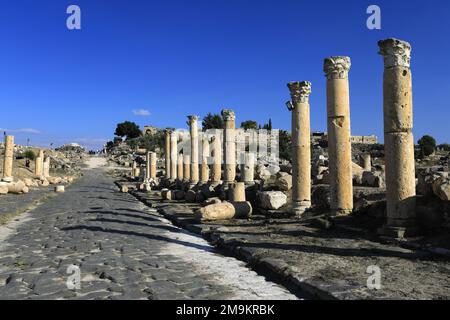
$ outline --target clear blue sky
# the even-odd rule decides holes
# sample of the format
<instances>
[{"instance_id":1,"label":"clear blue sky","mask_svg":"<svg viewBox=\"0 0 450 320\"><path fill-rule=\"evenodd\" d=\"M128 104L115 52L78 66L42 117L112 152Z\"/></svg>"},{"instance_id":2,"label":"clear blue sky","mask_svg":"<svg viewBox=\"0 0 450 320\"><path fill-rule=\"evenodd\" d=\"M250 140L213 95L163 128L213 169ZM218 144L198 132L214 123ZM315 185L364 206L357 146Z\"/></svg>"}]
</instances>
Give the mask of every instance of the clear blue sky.
<instances>
[{"instance_id":1,"label":"clear blue sky","mask_svg":"<svg viewBox=\"0 0 450 320\"><path fill-rule=\"evenodd\" d=\"M432 134L440 142L450 142L450 0L415 1L411 0L381 1L347 0L339 1L211 0L155 1L149 0L1 0L0 5L0 127L17 136L18 143L25 143L27 137L36 145L58 144L74 141L82 142L91 147L101 145L104 139L111 139L117 122L127 120L163 127L186 127L186 114L204 115L209 111L218 113L223 106L236 110L237 122L252 119L262 123L272 118L274 127L290 130L290 114L284 105L289 96L286 82L309 79L313 85L311 100L311 119L313 131L326 130L325 79L322 70L323 58L334 55L348 55L353 59L350 80L352 133L356 135L376 134L382 138L382 82L383 64L376 41L389 37L396 37L409 41L413 46L412 58L414 101L414 132L416 141L422 134ZM82 31L69 31L66 27L66 8L73 3L79 5L82 13ZM366 29L366 8L371 4L380 5L382 12L382 30ZM151 116L137 116L132 110L147 109Z\"/></svg>"}]
</instances>

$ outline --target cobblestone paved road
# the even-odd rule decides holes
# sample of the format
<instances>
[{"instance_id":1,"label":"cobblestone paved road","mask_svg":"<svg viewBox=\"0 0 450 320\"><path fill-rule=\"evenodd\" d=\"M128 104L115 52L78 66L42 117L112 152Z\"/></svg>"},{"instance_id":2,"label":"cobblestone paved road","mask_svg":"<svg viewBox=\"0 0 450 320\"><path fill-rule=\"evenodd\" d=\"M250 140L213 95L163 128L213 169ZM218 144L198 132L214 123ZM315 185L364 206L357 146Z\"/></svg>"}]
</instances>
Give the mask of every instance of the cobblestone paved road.
<instances>
[{"instance_id":1,"label":"cobblestone paved road","mask_svg":"<svg viewBox=\"0 0 450 320\"><path fill-rule=\"evenodd\" d=\"M145 207L130 195L119 193L111 178L107 177L101 168L88 170L81 180L68 188L66 192L50 200L28 214L28 218L15 229L6 239L0 240L0 299L297 299L282 287L268 281L247 268L238 260L215 253L213 248L203 239L185 232L173 226L150 208ZM81 289L69 290L66 284L68 278L67 269L71 265L79 265L81 273Z\"/></svg>"}]
</instances>

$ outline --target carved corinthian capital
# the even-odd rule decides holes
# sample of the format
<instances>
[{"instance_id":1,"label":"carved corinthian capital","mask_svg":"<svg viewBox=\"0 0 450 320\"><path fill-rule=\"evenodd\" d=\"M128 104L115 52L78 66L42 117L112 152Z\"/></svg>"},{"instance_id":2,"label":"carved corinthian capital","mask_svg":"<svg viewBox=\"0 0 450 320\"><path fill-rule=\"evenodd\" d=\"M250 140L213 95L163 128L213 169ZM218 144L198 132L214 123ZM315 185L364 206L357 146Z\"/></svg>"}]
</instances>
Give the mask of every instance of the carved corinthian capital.
<instances>
[{"instance_id":1,"label":"carved corinthian capital","mask_svg":"<svg viewBox=\"0 0 450 320\"><path fill-rule=\"evenodd\" d=\"M342 56L336 56L332 57L324 59L324 71L327 79L344 79L348 78L348 74L351 66L351 62L350 57Z\"/></svg>"},{"instance_id":2,"label":"carved corinthian capital","mask_svg":"<svg viewBox=\"0 0 450 320\"><path fill-rule=\"evenodd\" d=\"M306 103L309 101L309 97L311 93L311 82L307 81L302 81L300 82L291 82L287 85L290 91L291 96L293 104L300 103ZM287 105L289 110L292 111L292 110L294 106L293 105L288 103Z\"/></svg>"},{"instance_id":3,"label":"carved corinthian capital","mask_svg":"<svg viewBox=\"0 0 450 320\"><path fill-rule=\"evenodd\" d=\"M196 122L198 121L199 117L200 116L194 115L189 115L188 118L188 124L191 125Z\"/></svg>"},{"instance_id":4,"label":"carved corinthian capital","mask_svg":"<svg viewBox=\"0 0 450 320\"><path fill-rule=\"evenodd\" d=\"M410 68L411 50L411 46L408 42L400 40L393 38L389 38L391 39L382 40L378 42L380 49L379 54L384 57L384 64L385 68L390 68L399 66Z\"/></svg>"},{"instance_id":5,"label":"carved corinthian capital","mask_svg":"<svg viewBox=\"0 0 450 320\"><path fill-rule=\"evenodd\" d=\"M172 130L168 128L163 130L165 131L164 132L166 136L170 136L172 132Z\"/></svg>"},{"instance_id":6,"label":"carved corinthian capital","mask_svg":"<svg viewBox=\"0 0 450 320\"><path fill-rule=\"evenodd\" d=\"M223 109L221 112L222 116L225 121L234 121L235 119L235 114L233 110L229 109Z\"/></svg>"}]
</instances>

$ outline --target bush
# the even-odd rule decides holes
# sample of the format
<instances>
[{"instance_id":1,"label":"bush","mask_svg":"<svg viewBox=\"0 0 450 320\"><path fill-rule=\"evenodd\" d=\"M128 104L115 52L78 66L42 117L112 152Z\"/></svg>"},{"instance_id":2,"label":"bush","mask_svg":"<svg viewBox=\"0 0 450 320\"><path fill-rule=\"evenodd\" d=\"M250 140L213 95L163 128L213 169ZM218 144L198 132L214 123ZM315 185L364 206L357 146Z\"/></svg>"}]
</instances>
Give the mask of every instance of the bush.
<instances>
[{"instance_id":1,"label":"bush","mask_svg":"<svg viewBox=\"0 0 450 320\"><path fill-rule=\"evenodd\" d=\"M436 145L436 141L433 137L428 135L424 135L421 139L418 140L418 144L421 150L422 156L428 156L434 153L435 151Z\"/></svg>"},{"instance_id":2,"label":"bush","mask_svg":"<svg viewBox=\"0 0 450 320\"><path fill-rule=\"evenodd\" d=\"M26 159L33 160L31 161L35 160L36 156L34 152L31 150L27 150L24 155Z\"/></svg>"}]
</instances>

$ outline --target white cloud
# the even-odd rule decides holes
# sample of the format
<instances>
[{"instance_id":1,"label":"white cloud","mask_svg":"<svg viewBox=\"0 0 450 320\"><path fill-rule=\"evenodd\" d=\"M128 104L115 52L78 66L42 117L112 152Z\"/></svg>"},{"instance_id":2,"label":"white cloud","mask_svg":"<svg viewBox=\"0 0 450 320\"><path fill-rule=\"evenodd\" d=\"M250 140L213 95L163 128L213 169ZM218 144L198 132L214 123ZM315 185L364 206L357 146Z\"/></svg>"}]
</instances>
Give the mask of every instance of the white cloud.
<instances>
[{"instance_id":1,"label":"white cloud","mask_svg":"<svg viewBox=\"0 0 450 320\"><path fill-rule=\"evenodd\" d=\"M148 110L142 109L134 109L133 112L135 115L140 116L150 116L151 114Z\"/></svg>"},{"instance_id":2,"label":"white cloud","mask_svg":"<svg viewBox=\"0 0 450 320\"><path fill-rule=\"evenodd\" d=\"M0 131L4 131L14 133L25 133L36 134L40 134L41 132L39 130L31 128L12 129L10 129L0 128Z\"/></svg>"}]
</instances>

